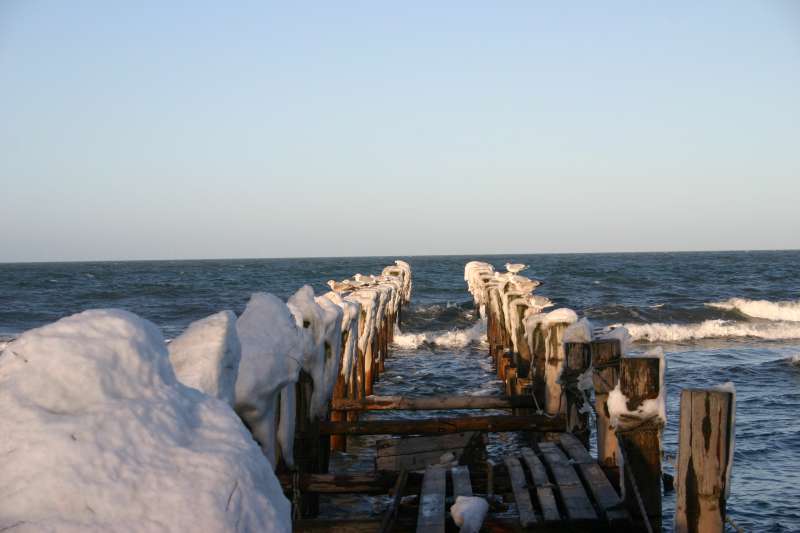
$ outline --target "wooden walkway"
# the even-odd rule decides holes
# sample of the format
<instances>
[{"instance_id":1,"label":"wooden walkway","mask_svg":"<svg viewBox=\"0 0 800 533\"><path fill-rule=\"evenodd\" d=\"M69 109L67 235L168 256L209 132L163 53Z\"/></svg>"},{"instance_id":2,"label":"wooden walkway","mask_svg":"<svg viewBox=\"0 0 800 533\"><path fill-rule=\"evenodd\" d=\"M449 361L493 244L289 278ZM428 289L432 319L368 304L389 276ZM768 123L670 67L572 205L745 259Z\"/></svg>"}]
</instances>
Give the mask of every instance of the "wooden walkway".
<instances>
[{"instance_id":1,"label":"wooden walkway","mask_svg":"<svg viewBox=\"0 0 800 533\"><path fill-rule=\"evenodd\" d=\"M618 493L601 468L576 437L567 433L557 434L557 442L542 442L523 448L517 453L504 457L503 464L495 467L489 481L483 465L430 465L421 473L411 473L404 469L392 476L392 499L381 518L346 521L302 520L295 523L295 531L338 531L443 533L458 530L448 511L458 496L486 496L489 491L490 510L485 519L482 531L629 531L635 527ZM385 477L375 484L390 482Z\"/></svg>"}]
</instances>

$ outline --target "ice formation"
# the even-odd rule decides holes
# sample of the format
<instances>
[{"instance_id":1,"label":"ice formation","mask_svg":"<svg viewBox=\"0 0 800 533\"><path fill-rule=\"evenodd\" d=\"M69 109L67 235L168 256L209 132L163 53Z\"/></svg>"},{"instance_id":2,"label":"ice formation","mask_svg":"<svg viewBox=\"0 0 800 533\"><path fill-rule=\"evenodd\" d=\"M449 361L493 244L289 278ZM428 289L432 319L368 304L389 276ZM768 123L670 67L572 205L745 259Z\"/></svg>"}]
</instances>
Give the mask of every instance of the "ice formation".
<instances>
[{"instance_id":1,"label":"ice formation","mask_svg":"<svg viewBox=\"0 0 800 533\"><path fill-rule=\"evenodd\" d=\"M586 318L581 318L581 319L573 323L564 331L563 342L587 343L593 341L593 329L590 321Z\"/></svg>"},{"instance_id":2,"label":"ice formation","mask_svg":"<svg viewBox=\"0 0 800 533\"><path fill-rule=\"evenodd\" d=\"M294 317L285 303L275 296L267 293L254 293L237 322L236 327L241 346L241 360L235 391L235 409L252 432L272 464L276 466L276 419L278 399L283 388L287 386L295 387L304 358L304 350L313 343L306 337L310 335L302 328L298 328ZM292 448L282 448L283 457L291 464ZM281 418L282 423L292 425L296 417L292 416L287 419ZM293 433L293 427L284 427L284 434Z\"/></svg>"},{"instance_id":3,"label":"ice formation","mask_svg":"<svg viewBox=\"0 0 800 533\"><path fill-rule=\"evenodd\" d=\"M484 520L489 508L489 504L484 498L473 496L457 496L455 503L450 507L450 512L456 525L460 527L460 533L478 533L481 529Z\"/></svg>"},{"instance_id":4,"label":"ice formation","mask_svg":"<svg viewBox=\"0 0 800 533\"><path fill-rule=\"evenodd\" d=\"M168 346L169 357L177 377L182 383L224 401L230 405L234 406L235 385L238 373L241 351L238 336L236 332L236 315L231 311L223 311L192 323L183 334L172 340Z\"/></svg>"},{"instance_id":5,"label":"ice formation","mask_svg":"<svg viewBox=\"0 0 800 533\"><path fill-rule=\"evenodd\" d=\"M233 530L281 532L291 530L290 507L268 461L234 412L222 401L180 383L174 374L163 336L153 324L122 310L91 310L22 334L0 354L0 470L3 474L3 496L0 500L0 528L24 531Z\"/></svg>"}]
</instances>

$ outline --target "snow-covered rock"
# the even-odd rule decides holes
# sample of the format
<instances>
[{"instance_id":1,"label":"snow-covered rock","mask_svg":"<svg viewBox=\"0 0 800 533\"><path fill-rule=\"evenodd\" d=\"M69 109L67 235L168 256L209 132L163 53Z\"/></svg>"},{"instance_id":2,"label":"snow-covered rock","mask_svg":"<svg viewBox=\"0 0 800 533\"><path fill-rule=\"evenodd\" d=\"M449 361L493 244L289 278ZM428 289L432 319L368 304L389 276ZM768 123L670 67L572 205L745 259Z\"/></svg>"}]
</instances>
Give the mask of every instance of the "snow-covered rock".
<instances>
[{"instance_id":1,"label":"snow-covered rock","mask_svg":"<svg viewBox=\"0 0 800 533\"><path fill-rule=\"evenodd\" d=\"M181 384L175 377L162 335L153 324L127 312L118 310L90 310L24 333L0 354L0 451L0 530L34 531L291 531L290 508L267 460L235 413L223 402Z\"/></svg>"},{"instance_id":2,"label":"snow-covered rock","mask_svg":"<svg viewBox=\"0 0 800 533\"><path fill-rule=\"evenodd\" d=\"M170 360L177 377L182 383L222 400L233 406L235 387L241 355L239 340L236 331L236 315L231 311L223 311L190 324L186 331L172 341L168 346Z\"/></svg>"}]
</instances>

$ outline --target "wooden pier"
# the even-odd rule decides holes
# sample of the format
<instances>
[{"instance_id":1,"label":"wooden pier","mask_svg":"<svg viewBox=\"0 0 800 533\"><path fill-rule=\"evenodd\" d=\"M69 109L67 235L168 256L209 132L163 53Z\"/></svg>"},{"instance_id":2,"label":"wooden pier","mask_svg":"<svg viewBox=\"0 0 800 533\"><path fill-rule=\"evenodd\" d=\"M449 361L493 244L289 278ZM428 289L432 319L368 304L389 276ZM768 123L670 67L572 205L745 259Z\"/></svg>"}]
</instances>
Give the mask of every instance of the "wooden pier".
<instances>
[{"instance_id":1,"label":"wooden pier","mask_svg":"<svg viewBox=\"0 0 800 533\"><path fill-rule=\"evenodd\" d=\"M311 393L306 380L299 383L295 469L278 468L279 478L296 509L294 531L396 531L441 532L458 530L448 510L458 497L480 496L490 503L481 531L660 531L662 483L661 454L662 416L646 408L663 399L663 358L625 356L620 340L613 335L576 337L573 312L543 313L550 301L532 294L539 282L511 273L497 275L489 264L469 263L465 276L479 312L487 324L488 356L504 386L504 397L454 396L409 397L372 395L373 385L385 369L394 330L409 295L405 292L394 307L378 303L380 290L363 283L331 282L333 290L343 295L366 288L377 303L372 323L362 311L358 348L349 375L343 370L335 387L326 418L310 419L302 406ZM722 531L732 455L732 395L723 392L683 391L676 524L678 531ZM336 520L317 517L320 494L385 494L392 496L382 515ZM378 435L375 472L367 474L328 473L330 450L347 450L347 436ZM526 445L495 463L485 454L485 433L514 431L524 434ZM363 418L364 413L389 411L452 411L453 415L421 418ZM716 452L696 439L696 426L711 423L718 427L710 432ZM411 275L401 266L384 269L383 280ZM598 458L589 454L593 417ZM475 415L474 410L506 410L506 414ZM621 394L625 402L624 413L610 398ZM373 332L364 332L364 323L372 324Z\"/></svg>"}]
</instances>

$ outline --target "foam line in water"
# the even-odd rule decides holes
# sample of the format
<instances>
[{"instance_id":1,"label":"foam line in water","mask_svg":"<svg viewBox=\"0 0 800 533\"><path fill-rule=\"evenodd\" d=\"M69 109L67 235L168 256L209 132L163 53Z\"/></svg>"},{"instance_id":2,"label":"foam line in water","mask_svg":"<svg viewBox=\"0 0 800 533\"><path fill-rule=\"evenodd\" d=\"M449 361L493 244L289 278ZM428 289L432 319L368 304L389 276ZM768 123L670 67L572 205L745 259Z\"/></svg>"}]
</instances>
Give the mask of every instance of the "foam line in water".
<instances>
[{"instance_id":1,"label":"foam line in water","mask_svg":"<svg viewBox=\"0 0 800 533\"><path fill-rule=\"evenodd\" d=\"M472 327L464 329L456 329L448 331L413 333L402 333L398 328L395 330L394 343L397 347L407 349L416 349L426 344L440 347L451 348L462 348L467 346L472 343L480 342L484 340L486 335L486 325L484 321L478 321Z\"/></svg>"},{"instance_id":2,"label":"foam line in water","mask_svg":"<svg viewBox=\"0 0 800 533\"><path fill-rule=\"evenodd\" d=\"M742 338L747 337L776 340L800 338L800 323L794 322L769 322L757 323L721 320L716 319L690 324L667 324L663 323L635 324L630 323L625 325L634 340L648 342L673 342L709 338Z\"/></svg>"},{"instance_id":3,"label":"foam line in water","mask_svg":"<svg viewBox=\"0 0 800 533\"><path fill-rule=\"evenodd\" d=\"M780 301L774 302L766 300L753 300L741 298L730 298L728 300L706 304L709 307L731 311L738 311L743 314L755 318L760 318L777 321L800 321L800 300L794 301Z\"/></svg>"}]
</instances>

